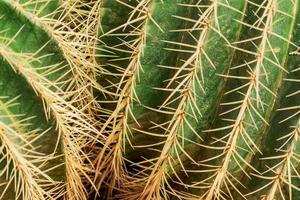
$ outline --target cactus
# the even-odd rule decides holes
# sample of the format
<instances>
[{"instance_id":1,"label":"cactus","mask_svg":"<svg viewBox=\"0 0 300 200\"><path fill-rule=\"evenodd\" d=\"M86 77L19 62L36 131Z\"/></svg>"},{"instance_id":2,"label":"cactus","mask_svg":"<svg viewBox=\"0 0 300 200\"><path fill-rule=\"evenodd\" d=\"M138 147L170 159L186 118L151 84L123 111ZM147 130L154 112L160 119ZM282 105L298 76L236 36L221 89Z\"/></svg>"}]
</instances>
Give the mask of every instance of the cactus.
<instances>
[{"instance_id":1,"label":"cactus","mask_svg":"<svg viewBox=\"0 0 300 200\"><path fill-rule=\"evenodd\" d=\"M71 9L62 2L56 1L27 1L9 0L0 2L1 6L1 46L1 139L1 199L51 199L55 198L76 199L87 199L88 192L85 186L88 182L93 183L89 176L93 171L92 165L86 147L89 143L100 140L94 136L98 135L95 118L91 112L93 106L92 89L95 81L93 74L98 70L93 62L94 56L89 49L97 49L91 45L97 40L90 35L85 34L84 29L80 28L84 33L75 30L72 23L80 23L71 18ZM94 21L84 27L94 26ZM87 105L91 105L88 109Z\"/></svg>"},{"instance_id":2,"label":"cactus","mask_svg":"<svg viewBox=\"0 0 300 200\"><path fill-rule=\"evenodd\" d=\"M83 0L0 0L0 199L49 200L63 199L68 200L109 199L135 200L184 199L218 200L225 199L260 199L264 200L281 199L297 199L300 194L300 165L299 161L300 135L300 76L299 72L300 0Z\"/></svg>"}]
</instances>

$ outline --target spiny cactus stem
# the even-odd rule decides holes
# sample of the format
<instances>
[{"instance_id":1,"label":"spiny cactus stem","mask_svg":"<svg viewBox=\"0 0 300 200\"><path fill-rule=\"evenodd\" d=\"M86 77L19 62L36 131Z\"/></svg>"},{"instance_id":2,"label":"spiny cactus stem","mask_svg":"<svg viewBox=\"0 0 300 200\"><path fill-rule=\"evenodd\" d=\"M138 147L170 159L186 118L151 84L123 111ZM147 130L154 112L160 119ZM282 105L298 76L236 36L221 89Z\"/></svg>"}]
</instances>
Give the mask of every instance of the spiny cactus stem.
<instances>
[{"instance_id":1,"label":"spiny cactus stem","mask_svg":"<svg viewBox=\"0 0 300 200\"><path fill-rule=\"evenodd\" d=\"M292 163L292 159L294 158L298 161L297 156L298 156L295 152L298 144L300 140L300 120L298 120L298 122L294 128L293 131L279 139L284 139L288 142L283 143L291 142L290 143L287 149L283 150L282 151L283 144L282 147L278 150L284 152L284 154L282 155L272 157L264 158L267 159L281 159L280 163L278 164L274 167L275 168L268 169L273 171L277 174L276 175L270 178L271 182L263 187L257 190L250 193L251 194L263 189L271 185L271 187L263 197L263 200L273 200L275 197L278 190L281 190L283 184L287 184L289 188L289 192L290 200L292 197L292 188L299 190L299 188L295 187L292 183L291 176L292 178L291 170L295 170L295 168ZM266 179L266 177L260 175L256 175L254 176L260 177L264 179Z\"/></svg>"},{"instance_id":2,"label":"spiny cactus stem","mask_svg":"<svg viewBox=\"0 0 300 200\"><path fill-rule=\"evenodd\" d=\"M84 27L83 32L88 32L87 36L92 36L90 40L89 41L89 37L86 38L86 52L88 53L89 59L94 65L92 66L97 66L96 57L96 51L98 40L97 41L98 32L99 28L100 30L100 23L101 7L103 3L103 0L97 0L95 4L93 6L91 10L91 12L89 12L88 19L87 23L88 25ZM94 78L96 76L96 72L95 67L93 68L89 68L89 72L93 74ZM100 72L102 70L100 67ZM97 70L99 67L96 67Z\"/></svg>"},{"instance_id":3,"label":"spiny cactus stem","mask_svg":"<svg viewBox=\"0 0 300 200\"><path fill-rule=\"evenodd\" d=\"M256 93L257 103L262 103L259 97L259 89L261 85L266 88L260 80L259 80L265 57L264 55L265 53L269 35L269 31L272 25L272 20L275 13L274 11L277 0L269 0L265 8L265 12L263 16L268 17L264 23L264 28L262 32L261 41L256 56L256 64L254 70L251 75L250 79L250 83L247 83L248 87L247 91L242 102L241 106L239 106L239 112L234 124L231 128L233 129L228 133L228 139L224 148L225 157L222 162L222 163L218 169L213 182L204 196L206 200L210 200L217 196L221 195L221 188L225 180L229 180L229 176L228 178L227 175L229 163L233 155L239 155L235 151L237 144L238 137L246 131L243 127L243 121L250 106L254 111L260 118L263 121L267 124L266 120L262 117L252 104L252 94L254 90ZM248 138L250 143L259 151L259 149L252 140L251 138ZM264 22L257 21L259 24ZM245 164L248 163L244 160ZM213 131L212 129L208 131Z\"/></svg>"},{"instance_id":4,"label":"spiny cactus stem","mask_svg":"<svg viewBox=\"0 0 300 200\"><path fill-rule=\"evenodd\" d=\"M77 136L73 132L74 129L69 126L70 117L76 118L76 132L80 132L81 137L90 138L89 132L96 132L92 126L86 125L83 115L75 108L70 104L64 100L56 93L50 90L48 87L55 87L59 92L59 88L54 85L42 75L38 74L30 64L30 59L34 58L29 56L24 58L24 55L19 54L9 50L7 46L4 47L0 45L0 53L11 65L14 69L22 74L42 98L45 104L45 112L48 113L48 108L49 108L57 123L59 134L57 138L62 138L66 160L66 188L67 190L66 195L70 198L85 198L86 194L83 184L81 181L81 174L84 174L86 170L83 164L83 160L87 157L82 157L81 146L78 146L86 141L81 138L79 142ZM60 139L58 139L54 152L56 152Z\"/></svg>"},{"instance_id":5,"label":"spiny cactus stem","mask_svg":"<svg viewBox=\"0 0 300 200\"><path fill-rule=\"evenodd\" d=\"M270 178L272 179L269 180L273 180L270 183L259 189L250 193L251 194L263 189L271 185L271 187L267 192L267 194L263 196L262 200L273 200L275 197L278 190L281 190L282 184L288 184L289 190L289 195L291 200L292 196L292 188L299 190L298 188L293 185L291 179L292 175L291 172L291 168L295 169L293 165L292 167L292 162L291 160L296 156L295 154L296 146L300 139L300 120L299 120L295 128L291 133L284 137L289 139L286 141L291 141L288 148L284 150L284 154L279 156L266 158L267 159L274 159L274 158L278 159L279 158L283 160L277 165L276 169L271 168L272 171L276 172L276 175ZM254 175L264 179L266 178L259 175ZM286 177L290 177L287 180Z\"/></svg>"},{"instance_id":6,"label":"spiny cactus stem","mask_svg":"<svg viewBox=\"0 0 300 200\"><path fill-rule=\"evenodd\" d=\"M51 85L51 82L36 72L33 67L30 66L30 60L35 58L33 57L35 56L28 56L24 54L18 53L13 52L13 50L10 50L8 46L4 45L4 46L0 44L0 56L1 54L6 61L12 66L15 71L21 73L28 81L33 87L38 94L41 94L42 97L47 106L50 108L54 115L58 117L57 119L58 123L62 121L54 103L54 99L62 99L58 95L47 88L46 86L47 83ZM45 109L46 116L49 117L48 109ZM57 92L63 92L57 87L54 88L58 90ZM44 85L40 83L44 83L45 85Z\"/></svg>"},{"instance_id":7,"label":"spiny cactus stem","mask_svg":"<svg viewBox=\"0 0 300 200\"><path fill-rule=\"evenodd\" d=\"M23 188L19 188L20 192L19 193L23 195L25 198L30 199L37 199L42 200L44 197L44 195L50 197L49 193L41 188L39 184L35 179L36 174L44 174L43 172L27 160L23 158L19 152L19 151L7 135L6 133L10 129L0 122L0 136L2 144L1 149L3 148L7 150L8 154L7 157L13 161L11 161L14 165L14 169L13 170L14 172L19 174L20 175L22 180L25 180L23 184ZM18 176L15 173L14 176ZM4 192L3 195L5 194Z\"/></svg>"},{"instance_id":8,"label":"spiny cactus stem","mask_svg":"<svg viewBox=\"0 0 300 200\"><path fill-rule=\"evenodd\" d=\"M53 32L54 32L52 28L46 23L37 16L37 15L27 11L28 10L24 9L23 5L18 2L18 0L3 0L9 5L10 5L15 8L17 12L21 13L23 15L28 19L34 24L40 27L45 30L48 34L49 36L53 36Z\"/></svg>"},{"instance_id":9,"label":"spiny cactus stem","mask_svg":"<svg viewBox=\"0 0 300 200\"><path fill-rule=\"evenodd\" d=\"M2 169L0 174L1 176L5 173L7 173L8 182L6 188L7 189L14 181L17 188L16 192L16 196L21 196L25 199L31 199L42 200L46 198L51 198L51 193L42 187L41 183L56 186L59 184L54 181L43 171L36 165L46 162L49 158L35 151L33 144L37 137L34 132L25 132L24 126L21 122L16 120L14 115L10 113L9 108L14 105L15 98L5 103L0 102L0 110L7 114L3 115L2 113L1 117L10 119L12 124L6 124L0 121L0 139L1 143L0 148L0 155L4 156L8 162L12 164L13 169L9 169L9 165ZM0 199L2 199L5 194L5 189L4 192L0 194ZM45 132L38 136L41 137ZM25 119L23 122L27 121Z\"/></svg>"},{"instance_id":10,"label":"spiny cactus stem","mask_svg":"<svg viewBox=\"0 0 300 200\"><path fill-rule=\"evenodd\" d=\"M7 4L13 7L30 21L34 24L40 27L47 32L49 36L53 38L61 49L63 54L71 68L73 75L73 80L67 89L73 91L76 99L77 98L76 91L82 90L80 91L84 94L84 98L80 98L77 103L83 108L91 102L94 102L94 98L91 89L87 86L92 85L101 90L95 80L90 77L90 70L95 68L96 63L94 58L88 60L83 57L87 56L92 56L89 49L93 48L95 52L95 47L92 47L88 41L86 44L81 41L76 41L74 42L70 40L71 36L78 38L94 41L92 45L96 45L95 39L97 35L91 36L84 32L82 33L78 33L66 24L64 23L63 19L58 20L53 18L53 16L58 10L45 16L39 17L38 14L42 11L43 7L39 10L28 11L23 4L19 3L18 0L5 0ZM86 49L88 50L82 53L77 47ZM32 2L33 5L39 2L36 0ZM100 7L97 3L96 8ZM98 24L94 27L97 28ZM94 32L96 35L97 31ZM95 74L94 70L92 73ZM61 17L64 18L65 16Z\"/></svg>"},{"instance_id":11,"label":"spiny cactus stem","mask_svg":"<svg viewBox=\"0 0 300 200\"><path fill-rule=\"evenodd\" d=\"M116 92L117 100L117 104L115 110L111 114L109 118L102 127L100 132L104 132L107 128L107 126L115 120L117 120L117 124L114 125L105 145L103 149L97 158L97 171L102 171L101 169L105 167L110 166L107 170L112 170L110 180L110 188L113 189L116 184L120 185L126 174L123 167L124 163L123 157L124 149L124 144L128 135L127 126L128 116L131 112L131 105L138 74L141 66L140 61L143 53L143 49L145 46L147 26L150 14L148 9L151 5L151 0L143 0L134 9L126 23L112 30L104 35L114 35L114 31L122 29L125 30L127 26L130 26L138 22L142 22L142 25L134 29L130 34L136 35L137 37L132 46L130 46L131 50L130 62L124 71L117 90ZM114 144L114 148L111 149L112 153L111 158L107 161L111 163L104 165L103 159L104 153L111 143L114 143L115 140L117 144ZM140 13L138 18L132 19L137 12ZM126 6L131 7L124 2L118 2ZM120 117L120 113L122 113L120 119L118 119L116 119ZM101 181L97 184L101 185ZM125 84L123 87L123 82Z\"/></svg>"},{"instance_id":12,"label":"spiny cactus stem","mask_svg":"<svg viewBox=\"0 0 300 200\"><path fill-rule=\"evenodd\" d=\"M69 39L78 49L83 60L90 61L85 64L83 62L78 69L82 69L84 76L77 77L83 81L79 83L83 88L88 83L94 87L87 86L83 92L85 97L82 100L80 107L85 107L85 103L96 103L93 99L93 87L100 91L103 89L93 80L96 80L96 77L99 72L103 72L103 68L99 67L96 61L96 51L97 47L96 46L98 42L97 35L100 28L101 8L103 1L101 0L96 0L91 2L87 3L83 1L63 1L64 13L65 14L58 19L67 25L76 27L76 31L78 29L78 33L74 35L76 37ZM86 10L80 10L81 8L87 6L92 7L88 13ZM93 109L97 107L94 105L89 111L90 114L93 114ZM82 23L81 19L85 20L85 23ZM61 30L55 30L58 32Z\"/></svg>"},{"instance_id":13,"label":"spiny cactus stem","mask_svg":"<svg viewBox=\"0 0 300 200\"><path fill-rule=\"evenodd\" d=\"M153 195L160 196L160 189L164 182L167 181L166 176L167 171L165 169L168 164L172 165L171 153L174 148L178 155L179 153L177 147L179 148L180 152L184 153L194 164L199 165L182 147L178 140L180 129L185 123L195 132L196 136L201 138L191 126L186 118L186 109L189 104L195 104L194 99L195 92L192 88L195 81L198 81L201 86L200 81L197 75L200 72L203 81L203 74L200 60L204 57L208 59L212 63L204 51L204 46L208 32L212 26L210 20L211 16L217 7L218 1L215 0L201 15L192 29L196 29L202 27L201 33L197 39L197 45L192 47L196 49L195 51L178 70L174 76L170 80L168 87L174 82L183 70L189 70L185 77L172 92L164 102L161 107L162 108L166 107L173 102L172 98L177 92L181 93L181 98L175 112L173 113L173 117L167 129L168 130L166 142L156 163L154 166L141 195L141 199L150 199ZM180 160L179 162L185 172L185 169ZM160 110L157 112L165 112ZM171 42L165 41L168 43L173 43Z\"/></svg>"}]
</instances>

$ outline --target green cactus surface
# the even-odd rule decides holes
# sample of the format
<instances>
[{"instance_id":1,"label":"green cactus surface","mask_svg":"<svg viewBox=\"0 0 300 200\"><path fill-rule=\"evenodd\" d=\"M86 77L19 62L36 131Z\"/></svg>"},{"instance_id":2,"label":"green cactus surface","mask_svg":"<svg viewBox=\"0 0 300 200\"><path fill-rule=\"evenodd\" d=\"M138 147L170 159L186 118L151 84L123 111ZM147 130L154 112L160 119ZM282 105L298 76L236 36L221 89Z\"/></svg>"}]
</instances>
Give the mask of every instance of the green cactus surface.
<instances>
[{"instance_id":1,"label":"green cactus surface","mask_svg":"<svg viewBox=\"0 0 300 200\"><path fill-rule=\"evenodd\" d=\"M300 0L0 0L0 200L210 200L300 200Z\"/></svg>"}]
</instances>

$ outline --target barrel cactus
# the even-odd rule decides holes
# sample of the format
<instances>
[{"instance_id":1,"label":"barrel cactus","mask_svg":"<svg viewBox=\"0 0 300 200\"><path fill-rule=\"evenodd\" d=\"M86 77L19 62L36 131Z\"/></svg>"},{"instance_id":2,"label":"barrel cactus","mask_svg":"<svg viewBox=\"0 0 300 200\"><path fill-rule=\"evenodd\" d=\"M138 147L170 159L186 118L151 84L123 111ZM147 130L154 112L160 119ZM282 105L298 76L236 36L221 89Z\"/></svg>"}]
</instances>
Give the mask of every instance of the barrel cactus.
<instances>
[{"instance_id":1,"label":"barrel cactus","mask_svg":"<svg viewBox=\"0 0 300 200\"><path fill-rule=\"evenodd\" d=\"M200 200L253 199L271 200L275 199L292 200L300 197L300 12L300 0L0 0L0 200L61 200L115 199L128 200L152 200L169 199Z\"/></svg>"}]
</instances>

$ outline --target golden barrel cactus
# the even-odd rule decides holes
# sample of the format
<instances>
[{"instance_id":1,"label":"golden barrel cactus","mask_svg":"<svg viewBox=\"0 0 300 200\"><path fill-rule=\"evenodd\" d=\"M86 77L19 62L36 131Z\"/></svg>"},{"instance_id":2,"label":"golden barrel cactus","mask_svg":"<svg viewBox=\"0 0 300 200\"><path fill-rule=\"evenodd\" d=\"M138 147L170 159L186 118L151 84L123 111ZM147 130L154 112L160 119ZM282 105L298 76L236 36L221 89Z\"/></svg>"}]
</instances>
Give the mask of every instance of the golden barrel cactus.
<instances>
[{"instance_id":1,"label":"golden barrel cactus","mask_svg":"<svg viewBox=\"0 0 300 200\"><path fill-rule=\"evenodd\" d=\"M0 0L0 200L80 200L97 199L144 200L228 200L252 199L271 200L297 200L300 195L300 12L300 0Z\"/></svg>"}]
</instances>

